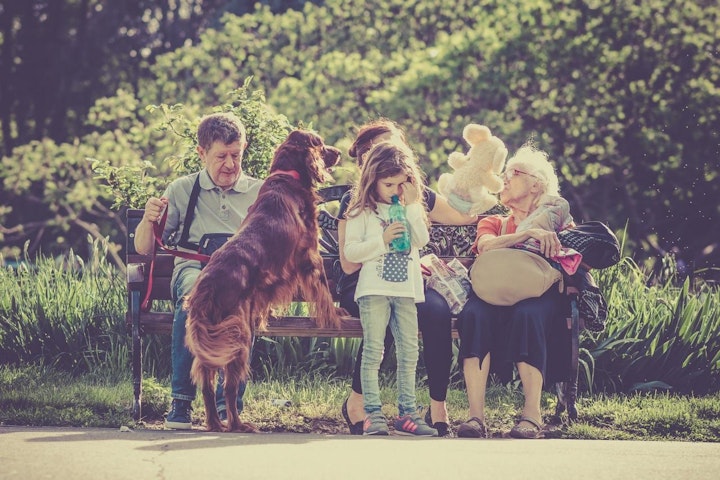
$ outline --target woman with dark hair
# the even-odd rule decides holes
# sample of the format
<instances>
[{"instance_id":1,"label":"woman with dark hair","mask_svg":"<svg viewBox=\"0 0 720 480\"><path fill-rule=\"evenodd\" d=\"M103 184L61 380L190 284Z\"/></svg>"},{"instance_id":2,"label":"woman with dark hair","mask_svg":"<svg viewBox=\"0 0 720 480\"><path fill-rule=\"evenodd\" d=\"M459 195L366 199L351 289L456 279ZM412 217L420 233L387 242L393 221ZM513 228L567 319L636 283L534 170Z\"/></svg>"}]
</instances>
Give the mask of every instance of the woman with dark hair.
<instances>
[{"instance_id":1,"label":"woman with dark hair","mask_svg":"<svg viewBox=\"0 0 720 480\"><path fill-rule=\"evenodd\" d=\"M446 400L452 357L451 316L450 308L444 298L434 290L425 288L425 302L417 304L418 326L423 338L423 357L428 379L431 402L425 416L426 423L437 430L440 437L449 435L449 420L446 405ZM356 138L349 150L349 155L356 159L358 165L362 170L365 154L375 145L382 142L392 141L407 145L404 133L397 124L387 119L379 119L366 124L359 128ZM355 289L360 265L348 261L343 252L345 243L346 223L345 216L350 199L349 191L342 197L339 211L338 238L341 265L345 275L340 283L342 293L340 305L355 316L359 316L358 307L354 300ZM459 225L476 223L477 218L460 213L449 205L446 199L426 186L422 192L423 200L430 222ZM343 404L343 415L352 434L361 435L363 431L364 410L360 374L360 367L362 359L362 344L355 363L351 393ZM388 330L385 340L385 352L393 342L392 336Z\"/></svg>"}]
</instances>

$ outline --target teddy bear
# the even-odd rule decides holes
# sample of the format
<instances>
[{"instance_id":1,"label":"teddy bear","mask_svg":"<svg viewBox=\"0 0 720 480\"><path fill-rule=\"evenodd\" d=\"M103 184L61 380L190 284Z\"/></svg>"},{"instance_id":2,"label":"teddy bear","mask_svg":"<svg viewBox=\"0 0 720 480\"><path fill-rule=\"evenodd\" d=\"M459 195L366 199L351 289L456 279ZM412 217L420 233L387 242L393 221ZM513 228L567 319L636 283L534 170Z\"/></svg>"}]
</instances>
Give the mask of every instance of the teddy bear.
<instances>
[{"instance_id":1,"label":"teddy bear","mask_svg":"<svg viewBox=\"0 0 720 480\"><path fill-rule=\"evenodd\" d=\"M480 215L495 206L498 201L495 195L503 189L503 180L501 176L508 152L502 140L492 134L488 126L476 124L467 124L463 131L463 137L470 146L466 155L460 152L452 152L448 158L448 163L455 172L442 174L438 180L438 191L445 196L452 207L461 212L471 215Z\"/></svg>"}]
</instances>

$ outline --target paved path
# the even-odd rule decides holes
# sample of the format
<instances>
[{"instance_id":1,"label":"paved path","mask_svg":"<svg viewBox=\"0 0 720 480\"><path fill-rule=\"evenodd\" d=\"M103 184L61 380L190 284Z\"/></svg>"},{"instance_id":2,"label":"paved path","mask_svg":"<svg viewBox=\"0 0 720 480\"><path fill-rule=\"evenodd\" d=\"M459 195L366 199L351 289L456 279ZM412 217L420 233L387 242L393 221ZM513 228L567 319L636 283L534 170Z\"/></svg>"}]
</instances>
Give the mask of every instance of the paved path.
<instances>
[{"instance_id":1,"label":"paved path","mask_svg":"<svg viewBox=\"0 0 720 480\"><path fill-rule=\"evenodd\" d=\"M167 431L61 428L0 427L0 479L144 480L207 479L308 479L359 480L484 479L575 480L579 478L677 480L720 479L720 443L565 440L552 439L534 440L493 439L489 440L412 438L395 436L383 438L353 437L348 435L284 434L215 434L197 431L187 432Z\"/></svg>"}]
</instances>

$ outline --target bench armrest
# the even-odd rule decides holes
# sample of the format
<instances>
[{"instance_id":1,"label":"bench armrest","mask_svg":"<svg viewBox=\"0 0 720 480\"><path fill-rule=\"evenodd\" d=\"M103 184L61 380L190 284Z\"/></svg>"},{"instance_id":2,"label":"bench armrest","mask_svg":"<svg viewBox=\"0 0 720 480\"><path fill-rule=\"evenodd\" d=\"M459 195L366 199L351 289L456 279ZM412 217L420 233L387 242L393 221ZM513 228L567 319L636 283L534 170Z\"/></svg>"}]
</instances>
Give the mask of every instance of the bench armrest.
<instances>
[{"instance_id":1,"label":"bench armrest","mask_svg":"<svg viewBox=\"0 0 720 480\"><path fill-rule=\"evenodd\" d=\"M132 263L127 265L127 282L129 290L138 290L143 291L145 284L145 264L139 263Z\"/></svg>"}]
</instances>

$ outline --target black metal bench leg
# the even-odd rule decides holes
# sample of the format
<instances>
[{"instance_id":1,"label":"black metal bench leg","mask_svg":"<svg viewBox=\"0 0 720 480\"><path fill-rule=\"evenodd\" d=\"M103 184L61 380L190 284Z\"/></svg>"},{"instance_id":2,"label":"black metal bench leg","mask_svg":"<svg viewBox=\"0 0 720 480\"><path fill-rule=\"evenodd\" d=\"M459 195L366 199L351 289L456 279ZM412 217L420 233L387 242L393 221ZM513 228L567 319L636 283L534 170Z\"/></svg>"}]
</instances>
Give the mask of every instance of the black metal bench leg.
<instances>
[{"instance_id":1,"label":"black metal bench leg","mask_svg":"<svg viewBox=\"0 0 720 480\"><path fill-rule=\"evenodd\" d=\"M572 421L576 421L578 418L578 413L576 403L578 386L577 375L574 381L566 382L565 385L566 392L565 393L567 401L566 407L567 407L568 418Z\"/></svg>"},{"instance_id":2,"label":"black metal bench leg","mask_svg":"<svg viewBox=\"0 0 720 480\"><path fill-rule=\"evenodd\" d=\"M141 303L139 291L131 291L130 305L132 320L132 369L133 381L134 399L132 412L134 421L139 421L142 415L141 408L142 384L142 341L139 322L140 316L140 305Z\"/></svg>"},{"instance_id":3,"label":"black metal bench leg","mask_svg":"<svg viewBox=\"0 0 720 480\"><path fill-rule=\"evenodd\" d=\"M577 420L578 416L576 405L578 386L579 358L579 312L577 300L577 295L572 295L570 304L571 310L571 368L573 373L573 378L566 386L566 391L568 418L572 421Z\"/></svg>"},{"instance_id":4,"label":"black metal bench leg","mask_svg":"<svg viewBox=\"0 0 720 480\"><path fill-rule=\"evenodd\" d=\"M570 316L568 325L571 335L571 362L570 369L572 373L572 378L566 382L559 382L555 384L555 388L558 399L555 411L555 415L559 418L562 413L567 411L569 420L575 422L578 418L578 413L576 405L578 386L579 360L579 311L577 305L577 296L572 294L570 302Z\"/></svg>"}]
</instances>

